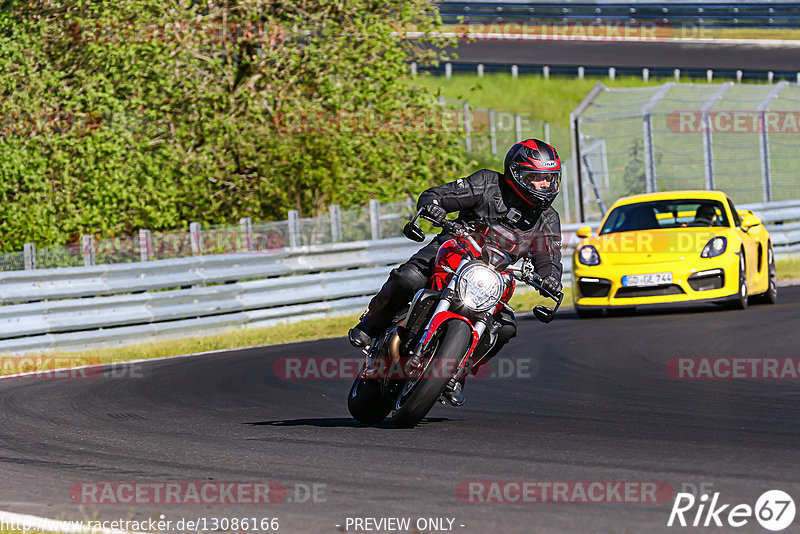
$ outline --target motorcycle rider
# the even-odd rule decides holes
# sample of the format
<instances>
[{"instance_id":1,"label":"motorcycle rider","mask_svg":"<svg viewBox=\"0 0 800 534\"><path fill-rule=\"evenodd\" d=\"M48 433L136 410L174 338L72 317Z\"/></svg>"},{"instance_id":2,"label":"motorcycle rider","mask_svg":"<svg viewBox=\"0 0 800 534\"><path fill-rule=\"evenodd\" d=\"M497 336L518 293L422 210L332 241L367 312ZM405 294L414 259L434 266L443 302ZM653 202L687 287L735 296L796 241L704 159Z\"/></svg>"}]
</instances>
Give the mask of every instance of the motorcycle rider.
<instances>
[{"instance_id":1,"label":"motorcycle rider","mask_svg":"<svg viewBox=\"0 0 800 534\"><path fill-rule=\"evenodd\" d=\"M521 249L527 246L536 271L542 278L542 287L552 293L562 289L561 238L560 218L552 204L559 192L561 172L561 161L555 148L541 140L528 139L513 145L505 157L503 173L487 169L480 170L465 178L428 189L420 195L417 206L428 219L443 221L447 213L459 211L457 221L469 221L481 218L504 218L512 208L522 214L514 224L513 232L528 243L520 245ZM424 288L432 274L438 249L451 236L442 232L403 264L391 271L389 278L369 304L359 323L349 331L349 340L356 348L366 347L390 325L394 315L408 303L419 289ZM495 346L479 363L484 363L496 354L516 333L516 320L513 314L503 309L493 317L501 326ZM458 406L464 403L462 392L463 380L457 383L453 379L443 395L452 404Z\"/></svg>"}]
</instances>

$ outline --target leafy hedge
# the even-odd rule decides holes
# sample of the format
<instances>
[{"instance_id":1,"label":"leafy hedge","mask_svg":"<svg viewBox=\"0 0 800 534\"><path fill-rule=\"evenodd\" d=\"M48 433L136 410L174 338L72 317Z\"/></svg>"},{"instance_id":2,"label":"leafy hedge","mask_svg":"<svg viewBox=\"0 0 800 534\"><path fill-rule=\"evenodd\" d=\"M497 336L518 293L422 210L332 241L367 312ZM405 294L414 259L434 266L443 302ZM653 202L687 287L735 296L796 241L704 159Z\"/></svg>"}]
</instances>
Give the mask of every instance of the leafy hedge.
<instances>
[{"instance_id":1,"label":"leafy hedge","mask_svg":"<svg viewBox=\"0 0 800 534\"><path fill-rule=\"evenodd\" d=\"M425 32L438 28L439 18L430 2L419 0L318 0L204 2L46 0L40 2L6 1L0 20L0 250L19 250L26 241L41 245L74 242L83 233L110 235L185 227L189 221L230 222L244 216L262 219L284 218L289 208L310 216L332 203L353 206L370 198L393 199L454 178L465 166L458 135L419 121L435 120L438 106L431 92L403 81L409 60L436 61L430 44L447 44L433 37L412 41L399 31L412 25Z\"/></svg>"}]
</instances>

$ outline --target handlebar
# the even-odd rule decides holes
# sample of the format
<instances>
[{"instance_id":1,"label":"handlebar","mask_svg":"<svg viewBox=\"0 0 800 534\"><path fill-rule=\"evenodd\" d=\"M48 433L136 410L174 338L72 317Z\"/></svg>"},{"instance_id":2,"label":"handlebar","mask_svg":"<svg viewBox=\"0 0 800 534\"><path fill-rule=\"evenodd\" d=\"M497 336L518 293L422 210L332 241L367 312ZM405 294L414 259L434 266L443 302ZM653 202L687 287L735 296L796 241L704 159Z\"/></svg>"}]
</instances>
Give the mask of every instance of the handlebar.
<instances>
[{"instance_id":1,"label":"handlebar","mask_svg":"<svg viewBox=\"0 0 800 534\"><path fill-rule=\"evenodd\" d=\"M509 268L508 271L517 279L531 286L535 289L539 291L542 295L555 301L560 305L564 295L562 291L558 291L554 293L550 292L542 286L542 277L532 270L521 269Z\"/></svg>"},{"instance_id":2,"label":"handlebar","mask_svg":"<svg viewBox=\"0 0 800 534\"><path fill-rule=\"evenodd\" d=\"M418 216L430 222L435 226L441 227L446 232L453 235L456 235L468 233L475 229L469 223L465 224L446 219L439 221L430 218L421 213L421 210Z\"/></svg>"}]
</instances>

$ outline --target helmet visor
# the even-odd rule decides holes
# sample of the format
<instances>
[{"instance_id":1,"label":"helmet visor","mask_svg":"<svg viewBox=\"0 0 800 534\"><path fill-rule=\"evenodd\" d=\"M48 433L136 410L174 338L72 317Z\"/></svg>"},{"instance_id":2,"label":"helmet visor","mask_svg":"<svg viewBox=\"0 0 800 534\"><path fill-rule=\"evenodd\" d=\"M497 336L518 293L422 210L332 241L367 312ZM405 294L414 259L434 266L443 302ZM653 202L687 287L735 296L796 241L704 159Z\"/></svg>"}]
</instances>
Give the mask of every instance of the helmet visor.
<instances>
[{"instance_id":1,"label":"helmet visor","mask_svg":"<svg viewBox=\"0 0 800 534\"><path fill-rule=\"evenodd\" d=\"M557 193L559 190L561 171L548 171L536 170L516 163L511 165L511 170L517 181L527 189L533 192L550 193Z\"/></svg>"}]
</instances>

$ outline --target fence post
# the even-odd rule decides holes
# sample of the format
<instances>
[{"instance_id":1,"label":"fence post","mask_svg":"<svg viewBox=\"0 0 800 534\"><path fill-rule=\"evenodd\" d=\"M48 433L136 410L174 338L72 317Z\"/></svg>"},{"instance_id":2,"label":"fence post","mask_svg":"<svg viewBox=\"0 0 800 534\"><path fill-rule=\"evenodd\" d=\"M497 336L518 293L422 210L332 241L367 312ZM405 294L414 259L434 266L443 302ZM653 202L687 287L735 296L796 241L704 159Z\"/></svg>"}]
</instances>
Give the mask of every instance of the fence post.
<instances>
[{"instance_id":1,"label":"fence post","mask_svg":"<svg viewBox=\"0 0 800 534\"><path fill-rule=\"evenodd\" d=\"M585 76L585 69L583 66L579 66L577 69L577 73L578 79L583 80Z\"/></svg>"},{"instance_id":2,"label":"fence post","mask_svg":"<svg viewBox=\"0 0 800 534\"><path fill-rule=\"evenodd\" d=\"M375 199L371 199L369 203L369 211L371 226L371 235L373 240L377 240L381 239L381 232L380 209L380 202Z\"/></svg>"},{"instance_id":3,"label":"fence post","mask_svg":"<svg viewBox=\"0 0 800 534\"><path fill-rule=\"evenodd\" d=\"M448 62L446 63L445 64L445 75L447 79L452 78L452 63Z\"/></svg>"},{"instance_id":4,"label":"fence post","mask_svg":"<svg viewBox=\"0 0 800 534\"><path fill-rule=\"evenodd\" d=\"M676 83L678 83L680 80L681 70L679 69L674 69L674 78Z\"/></svg>"},{"instance_id":5,"label":"fence post","mask_svg":"<svg viewBox=\"0 0 800 534\"><path fill-rule=\"evenodd\" d=\"M608 71L608 76L610 80L615 80L616 73L616 69L614 67L610 67Z\"/></svg>"},{"instance_id":6,"label":"fence post","mask_svg":"<svg viewBox=\"0 0 800 534\"><path fill-rule=\"evenodd\" d=\"M789 82L783 81L777 83L770 92L758 105L759 117L759 143L762 174L762 189L764 202L772 202L771 168L771 163L769 146L768 127L766 120L766 110L771 104L789 84Z\"/></svg>"},{"instance_id":7,"label":"fence post","mask_svg":"<svg viewBox=\"0 0 800 534\"><path fill-rule=\"evenodd\" d=\"M296 210L289 210L287 216L288 214L288 222L289 244L290 248L298 248L300 241L300 235L299 212Z\"/></svg>"},{"instance_id":8,"label":"fence post","mask_svg":"<svg viewBox=\"0 0 800 534\"><path fill-rule=\"evenodd\" d=\"M550 67L548 66L543 66L543 78L545 79L549 79L550 75ZM800 74L797 75L800 77Z\"/></svg>"},{"instance_id":9,"label":"fence post","mask_svg":"<svg viewBox=\"0 0 800 534\"><path fill-rule=\"evenodd\" d=\"M550 144L550 126L549 122L545 121L544 124L544 141L549 144Z\"/></svg>"},{"instance_id":10,"label":"fence post","mask_svg":"<svg viewBox=\"0 0 800 534\"><path fill-rule=\"evenodd\" d=\"M153 254L152 239L150 230L146 229L139 229L139 239L140 261L144 262L150 260Z\"/></svg>"},{"instance_id":11,"label":"fence post","mask_svg":"<svg viewBox=\"0 0 800 534\"><path fill-rule=\"evenodd\" d=\"M192 250L192 255L201 255L203 251L202 250L202 233L201 224L196 222L192 222L189 229L191 250Z\"/></svg>"},{"instance_id":12,"label":"fence post","mask_svg":"<svg viewBox=\"0 0 800 534\"><path fill-rule=\"evenodd\" d=\"M95 265L95 258L94 239L94 235L83 235L82 238L82 251L84 263L84 266L90 266Z\"/></svg>"},{"instance_id":13,"label":"fence post","mask_svg":"<svg viewBox=\"0 0 800 534\"><path fill-rule=\"evenodd\" d=\"M668 82L661 87L642 108L643 124L644 157L645 173L645 178L646 192L651 193L657 191L657 182L656 165L654 151L654 139L651 113L657 105L676 84L672 82Z\"/></svg>"},{"instance_id":14,"label":"fence post","mask_svg":"<svg viewBox=\"0 0 800 534\"><path fill-rule=\"evenodd\" d=\"M23 251L24 259L24 270L32 270L36 269L36 262L35 245L32 243L25 243Z\"/></svg>"},{"instance_id":15,"label":"fence post","mask_svg":"<svg viewBox=\"0 0 800 534\"><path fill-rule=\"evenodd\" d=\"M712 69L708 69L706 72L707 83L712 83L714 71Z\"/></svg>"},{"instance_id":16,"label":"fence post","mask_svg":"<svg viewBox=\"0 0 800 534\"><path fill-rule=\"evenodd\" d=\"M519 114L515 114L514 118L515 120L515 125L516 141L514 142L518 142L522 140L521 118Z\"/></svg>"},{"instance_id":17,"label":"fence post","mask_svg":"<svg viewBox=\"0 0 800 534\"><path fill-rule=\"evenodd\" d=\"M253 252L253 244L252 223L251 218L248 217L240 218L239 224L242 233L241 240L241 245L242 251L247 252Z\"/></svg>"},{"instance_id":18,"label":"fence post","mask_svg":"<svg viewBox=\"0 0 800 534\"><path fill-rule=\"evenodd\" d=\"M719 89L704 103L701 109L704 158L705 186L707 190L711 190L715 189L714 169L713 160L713 150L712 127L710 115L710 110L722 99L725 94L734 84L732 81L721 85Z\"/></svg>"},{"instance_id":19,"label":"fence post","mask_svg":"<svg viewBox=\"0 0 800 534\"><path fill-rule=\"evenodd\" d=\"M477 71L477 76L479 77L483 77L484 75L484 64L478 64L476 69Z\"/></svg>"},{"instance_id":20,"label":"fence post","mask_svg":"<svg viewBox=\"0 0 800 534\"><path fill-rule=\"evenodd\" d=\"M497 152L496 128L495 117L495 112L493 109L489 109L490 134L491 152L494 156Z\"/></svg>"},{"instance_id":21,"label":"fence post","mask_svg":"<svg viewBox=\"0 0 800 534\"><path fill-rule=\"evenodd\" d=\"M410 68L410 72L412 76L417 75L417 71L418 67L417 62L411 62Z\"/></svg>"},{"instance_id":22,"label":"fence post","mask_svg":"<svg viewBox=\"0 0 800 534\"><path fill-rule=\"evenodd\" d=\"M743 76L743 71L741 70L737 70L736 73L736 82L741 84Z\"/></svg>"},{"instance_id":23,"label":"fence post","mask_svg":"<svg viewBox=\"0 0 800 534\"><path fill-rule=\"evenodd\" d=\"M643 143L645 171L645 180L646 192L651 193L656 191L657 185L657 181L655 169L654 146L651 114L648 113L643 116L643 132L644 136Z\"/></svg>"},{"instance_id":24,"label":"fence post","mask_svg":"<svg viewBox=\"0 0 800 534\"><path fill-rule=\"evenodd\" d=\"M464 119L465 141L466 151L467 153L471 152L471 132L470 115L469 104L466 102L464 102Z\"/></svg>"},{"instance_id":25,"label":"fence post","mask_svg":"<svg viewBox=\"0 0 800 534\"><path fill-rule=\"evenodd\" d=\"M643 68L642 71L642 78L644 82L648 82L649 80L649 72L650 74L649 68Z\"/></svg>"},{"instance_id":26,"label":"fence post","mask_svg":"<svg viewBox=\"0 0 800 534\"><path fill-rule=\"evenodd\" d=\"M571 221L571 212L569 202L568 172L569 164L565 159L562 163L561 189L561 193L564 206L564 221L569 222Z\"/></svg>"},{"instance_id":27,"label":"fence post","mask_svg":"<svg viewBox=\"0 0 800 534\"><path fill-rule=\"evenodd\" d=\"M518 65L512 65L511 68L511 72L512 78L517 78L518 76L519 69Z\"/></svg>"},{"instance_id":28,"label":"fence post","mask_svg":"<svg viewBox=\"0 0 800 534\"><path fill-rule=\"evenodd\" d=\"M339 205L331 205L329 209L331 221L331 234L332 242L341 242L343 237L342 232L341 211Z\"/></svg>"}]
</instances>

